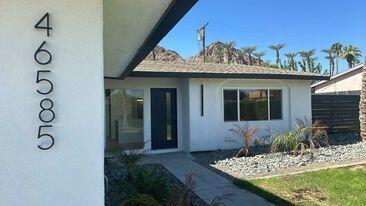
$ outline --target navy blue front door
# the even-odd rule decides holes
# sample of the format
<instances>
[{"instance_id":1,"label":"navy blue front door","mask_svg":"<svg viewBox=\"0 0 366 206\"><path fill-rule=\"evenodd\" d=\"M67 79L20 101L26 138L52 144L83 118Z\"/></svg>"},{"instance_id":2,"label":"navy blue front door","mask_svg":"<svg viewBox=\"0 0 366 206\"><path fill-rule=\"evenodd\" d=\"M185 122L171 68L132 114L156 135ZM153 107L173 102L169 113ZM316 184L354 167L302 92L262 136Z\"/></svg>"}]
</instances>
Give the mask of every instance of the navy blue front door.
<instances>
[{"instance_id":1,"label":"navy blue front door","mask_svg":"<svg viewBox=\"0 0 366 206\"><path fill-rule=\"evenodd\" d=\"M153 150L160 149L177 148L177 106L176 89L172 88L151 88L151 128L152 148Z\"/></svg>"}]
</instances>

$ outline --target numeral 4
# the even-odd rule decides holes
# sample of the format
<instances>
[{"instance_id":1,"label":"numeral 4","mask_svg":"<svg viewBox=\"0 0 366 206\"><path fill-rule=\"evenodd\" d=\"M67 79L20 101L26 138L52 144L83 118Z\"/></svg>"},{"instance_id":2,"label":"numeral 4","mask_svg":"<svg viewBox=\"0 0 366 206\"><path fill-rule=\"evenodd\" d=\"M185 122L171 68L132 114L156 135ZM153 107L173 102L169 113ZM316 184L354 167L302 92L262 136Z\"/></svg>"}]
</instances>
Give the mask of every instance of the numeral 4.
<instances>
[{"instance_id":1,"label":"numeral 4","mask_svg":"<svg viewBox=\"0 0 366 206\"><path fill-rule=\"evenodd\" d=\"M43 29L47 30L47 35L49 38L50 34L50 30L54 29L51 27L50 26L50 17L48 11L37 23L35 26L36 29ZM40 24L45 21L46 21L45 24L47 26L43 26Z\"/></svg>"}]
</instances>

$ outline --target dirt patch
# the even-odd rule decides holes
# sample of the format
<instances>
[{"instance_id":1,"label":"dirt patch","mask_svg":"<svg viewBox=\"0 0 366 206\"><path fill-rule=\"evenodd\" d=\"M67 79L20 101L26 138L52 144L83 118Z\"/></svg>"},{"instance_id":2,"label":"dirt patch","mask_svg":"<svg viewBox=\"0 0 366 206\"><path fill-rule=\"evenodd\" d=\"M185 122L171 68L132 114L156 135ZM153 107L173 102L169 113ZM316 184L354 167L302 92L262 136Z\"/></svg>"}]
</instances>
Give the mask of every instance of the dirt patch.
<instances>
[{"instance_id":1,"label":"dirt patch","mask_svg":"<svg viewBox=\"0 0 366 206\"><path fill-rule=\"evenodd\" d=\"M289 197L295 201L295 202L300 203L304 202L304 201L313 203L316 205L321 205L321 202L323 202L326 200L326 196L325 195L321 190L314 188L303 188L299 189L293 190L291 192L291 197Z\"/></svg>"}]
</instances>

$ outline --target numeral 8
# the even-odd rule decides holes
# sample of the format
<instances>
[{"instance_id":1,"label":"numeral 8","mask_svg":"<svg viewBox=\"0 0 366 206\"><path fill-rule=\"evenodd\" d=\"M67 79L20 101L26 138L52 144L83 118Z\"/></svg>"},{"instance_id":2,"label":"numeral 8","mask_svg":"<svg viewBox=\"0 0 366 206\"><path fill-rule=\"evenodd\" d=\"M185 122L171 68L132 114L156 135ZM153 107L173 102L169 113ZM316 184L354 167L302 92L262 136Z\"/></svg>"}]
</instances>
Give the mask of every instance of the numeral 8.
<instances>
[{"instance_id":1,"label":"numeral 8","mask_svg":"<svg viewBox=\"0 0 366 206\"><path fill-rule=\"evenodd\" d=\"M53 107L53 101L49 99L44 99L40 102L40 106L42 110L41 110L39 114L39 118L42 122L47 123L49 123L53 121L55 117L55 114L53 110L52 111ZM45 120L42 118L42 114L47 111L48 111L52 113L52 118L49 120ZM45 108L43 105L44 101L45 103L46 101L50 103L51 105L50 104L49 108Z\"/></svg>"}]
</instances>

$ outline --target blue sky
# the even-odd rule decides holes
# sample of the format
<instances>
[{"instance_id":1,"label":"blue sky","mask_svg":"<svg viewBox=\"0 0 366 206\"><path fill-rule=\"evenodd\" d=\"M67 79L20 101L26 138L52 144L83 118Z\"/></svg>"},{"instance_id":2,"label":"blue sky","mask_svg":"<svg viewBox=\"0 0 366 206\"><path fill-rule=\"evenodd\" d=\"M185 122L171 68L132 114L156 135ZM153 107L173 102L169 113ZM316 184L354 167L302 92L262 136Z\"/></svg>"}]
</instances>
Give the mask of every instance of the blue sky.
<instances>
[{"instance_id":1,"label":"blue sky","mask_svg":"<svg viewBox=\"0 0 366 206\"><path fill-rule=\"evenodd\" d=\"M287 47L283 49L282 53L295 52L303 50L316 49L318 53L319 61L323 64L323 68L328 68L328 64L319 50L330 47L331 43L340 42L345 45L355 45L359 47L365 55L366 49L366 0L360 0L253 0L200 0L192 9L160 43L164 47L176 51L185 58L197 54L200 48L197 38L196 29L205 22L209 22L207 29L207 45L216 40L225 41L235 41L239 48L247 46L257 45L259 50L266 50L267 54L264 59L274 61L274 53L268 49L268 44L287 43ZM342 71L346 66L345 61L342 61Z\"/></svg>"}]
</instances>

